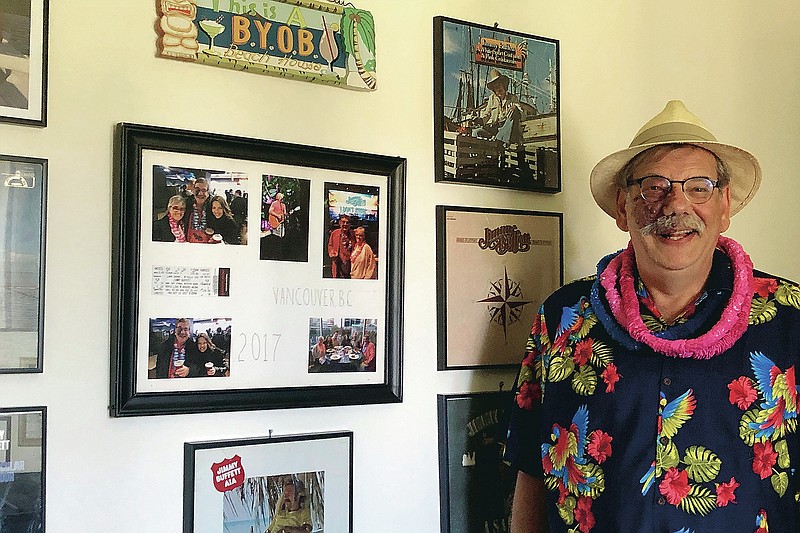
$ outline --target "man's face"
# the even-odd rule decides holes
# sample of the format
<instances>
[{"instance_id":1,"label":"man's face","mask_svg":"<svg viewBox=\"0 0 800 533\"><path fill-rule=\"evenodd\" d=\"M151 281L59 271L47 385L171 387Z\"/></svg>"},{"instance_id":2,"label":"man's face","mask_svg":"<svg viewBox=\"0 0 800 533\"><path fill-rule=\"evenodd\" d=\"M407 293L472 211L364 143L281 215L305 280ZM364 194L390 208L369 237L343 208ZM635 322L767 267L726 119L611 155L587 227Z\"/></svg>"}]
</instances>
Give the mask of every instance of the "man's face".
<instances>
[{"instance_id":1,"label":"man's face","mask_svg":"<svg viewBox=\"0 0 800 533\"><path fill-rule=\"evenodd\" d=\"M209 188L208 183L201 182L195 184L194 191L195 199L197 206L202 206L208 198L209 192Z\"/></svg>"},{"instance_id":2,"label":"man's face","mask_svg":"<svg viewBox=\"0 0 800 533\"><path fill-rule=\"evenodd\" d=\"M180 321L176 325L176 336L181 343L185 342L189 337L189 326L187 322Z\"/></svg>"},{"instance_id":3,"label":"man's face","mask_svg":"<svg viewBox=\"0 0 800 533\"><path fill-rule=\"evenodd\" d=\"M492 91L501 99L505 98L507 94L507 90L506 86L501 83L498 84L492 88Z\"/></svg>"},{"instance_id":4,"label":"man's face","mask_svg":"<svg viewBox=\"0 0 800 533\"><path fill-rule=\"evenodd\" d=\"M680 184L675 183L666 198L658 202L648 203L641 197L639 185L635 185L622 189L618 193L617 226L624 231L629 231L639 269L644 275L657 276L673 271L683 271L690 275L708 273L719 235L729 228L730 193L728 188L715 190L707 202L700 204L692 204L684 194ZM633 172L633 180L649 176L662 176L670 180L682 181L694 177L705 177L717 182L716 160L710 152L694 146L684 146L637 165ZM677 216L678 222L672 227L660 229L648 235L643 235L641 229L655 222L662 216ZM692 229L691 219L705 229Z\"/></svg>"},{"instance_id":5,"label":"man's face","mask_svg":"<svg viewBox=\"0 0 800 533\"><path fill-rule=\"evenodd\" d=\"M339 227L342 229L349 229L350 225L350 220L346 217L340 217L339 222Z\"/></svg>"},{"instance_id":6,"label":"man's face","mask_svg":"<svg viewBox=\"0 0 800 533\"><path fill-rule=\"evenodd\" d=\"M299 509L299 499L293 484L290 483L285 485L284 490L284 500L288 509L293 511Z\"/></svg>"}]
</instances>

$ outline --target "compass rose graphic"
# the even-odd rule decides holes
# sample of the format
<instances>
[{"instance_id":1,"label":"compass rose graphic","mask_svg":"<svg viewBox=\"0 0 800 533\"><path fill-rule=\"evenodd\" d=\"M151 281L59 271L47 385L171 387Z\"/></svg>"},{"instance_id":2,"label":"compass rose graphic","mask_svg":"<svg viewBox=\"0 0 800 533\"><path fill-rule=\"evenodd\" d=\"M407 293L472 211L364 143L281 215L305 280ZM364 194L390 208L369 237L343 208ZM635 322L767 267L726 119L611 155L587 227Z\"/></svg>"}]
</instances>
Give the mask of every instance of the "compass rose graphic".
<instances>
[{"instance_id":1,"label":"compass rose graphic","mask_svg":"<svg viewBox=\"0 0 800 533\"><path fill-rule=\"evenodd\" d=\"M504 276L496 281L491 283L487 297L476 302L479 303L487 303L491 321L500 324L503 329L504 337L507 337L507 327L519 321L525 305L532 302L524 300L520 284L508 277L507 268L504 267Z\"/></svg>"}]
</instances>

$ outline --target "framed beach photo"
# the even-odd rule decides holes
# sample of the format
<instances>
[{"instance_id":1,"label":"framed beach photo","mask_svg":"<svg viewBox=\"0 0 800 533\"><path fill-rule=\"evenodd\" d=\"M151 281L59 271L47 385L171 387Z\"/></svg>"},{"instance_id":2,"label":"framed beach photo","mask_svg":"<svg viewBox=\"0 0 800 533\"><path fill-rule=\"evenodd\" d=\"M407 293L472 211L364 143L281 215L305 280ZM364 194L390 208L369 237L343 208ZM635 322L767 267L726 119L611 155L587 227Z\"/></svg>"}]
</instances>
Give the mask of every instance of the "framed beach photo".
<instances>
[{"instance_id":1,"label":"framed beach photo","mask_svg":"<svg viewBox=\"0 0 800 533\"><path fill-rule=\"evenodd\" d=\"M0 495L0 530L12 532L30 532L43 533L45 529L45 479L46 453L46 407L15 407L13 408L0 408Z\"/></svg>"},{"instance_id":2,"label":"framed beach photo","mask_svg":"<svg viewBox=\"0 0 800 533\"><path fill-rule=\"evenodd\" d=\"M353 433L349 431L187 443L184 447L184 533L207 533L223 531L235 533L296 531L321 532L325 531L352 532L353 466Z\"/></svg>"},{"instance_id":3,"label":"framed beach photo","mask_svg":"<svg viewBox=\"0 0 800 533\"><path fill-rule=\"evenodd\" d=\"M401 366L404 182L405 160L401 158L122 123L117 130L118 167L115 203L111 414L118 416L396 402L401 400Z\"/></svg>"},{"instance_id":4,"label":"framed beach photo","mask_svg":"<svg viewBox=\"0 0 800 533\"><path fill-rule=\"evenodd\" d=\"M509 533L511 512L516 476L516 471L503 461L503 456L513 397L512 391L438 395L440 509L441 533Z\"/></svg>"},{"instance_id":5,"label":"framed beach photo","mask_svg":"<svg viewBox=\"0 0 800 533\"><path fill-rule=\"evenodd\" d=\"M4 235L0 243L0 260L4 266L0 274L0 373L34 373L43 371L45 242L46 228L46 205L47 161L43 159L6 155L0 155L0 235Z\"/></svg>"},{"instance_id":6,"label":"framed beach photo","mask_svg":"<svg viewBox=\"0 0 800 533\"><path fill-rule=\"evenodd\" d=\"M559 69L559 44L558 40L442 17L434 17L434 132L435 180L439 181L551 193L561 191Z\"/></svg>"},{"instance_id":7,"label":"framed beach photo","mask_svg":"<svg viewBox=\"0 0 800 533\"><path fill-rule=\"evenodd\" d=\"M8 122L38 126L46 126L47 51L48 53L48 0L3 0L0 4L0 122Z\"/></svg>"},{"instance_id":8,"label":"framed beach photo","mask_svg":"<svg viewBox=\"0 0 800 533\"><path fill-rule=\"evenodd\" d=\"M544 212L436 205L438 370L454 370L470 368L517 367L523 354L535 313L545 298L563 284L562 214Z\"/></svg>"}]
</instances>

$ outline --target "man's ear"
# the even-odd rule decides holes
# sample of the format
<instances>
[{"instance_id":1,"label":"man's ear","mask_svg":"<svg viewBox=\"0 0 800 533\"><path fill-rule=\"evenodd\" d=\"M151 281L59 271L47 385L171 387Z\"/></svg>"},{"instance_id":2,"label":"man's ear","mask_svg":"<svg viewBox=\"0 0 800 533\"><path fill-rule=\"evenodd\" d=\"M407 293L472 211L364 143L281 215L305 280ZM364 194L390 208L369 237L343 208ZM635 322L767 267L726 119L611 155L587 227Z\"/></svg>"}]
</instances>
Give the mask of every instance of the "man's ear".
<instances>
[{"instance_id":1,"label":"man's ear","mask_svg":"<svg viewBox=\"0 0 800 533\"><path fill-rule=\"evenodd\" d=\"M730 187L726 187L720 191L722 194L722 198L724 205L724 209L723 214L721 219L722 221L721 232L725 231L729 228L730 224Z\"/></svg>"},{"instance_id":2,"label":"man's ear","mask_svg":"<svg viewBox=\"0 0 800 533\"><path fill-rule=\"evenodd\" d=\"M626 207L626 193L624 189L618 189L617 194L617 213L615 217L618 228L625 232L629 231L628 230Z\"/></svg>"}]
</instances>

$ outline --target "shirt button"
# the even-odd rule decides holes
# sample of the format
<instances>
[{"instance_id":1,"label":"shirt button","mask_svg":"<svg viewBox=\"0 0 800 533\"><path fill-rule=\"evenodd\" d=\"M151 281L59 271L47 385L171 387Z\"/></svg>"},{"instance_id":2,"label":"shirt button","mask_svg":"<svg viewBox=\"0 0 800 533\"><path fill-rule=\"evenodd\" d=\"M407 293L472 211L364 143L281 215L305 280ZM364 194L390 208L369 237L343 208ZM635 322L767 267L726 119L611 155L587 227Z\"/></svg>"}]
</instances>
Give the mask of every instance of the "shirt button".
<instances>
[{"instance_id":1,"label":"shirt button","mask_svg":"<svg viewBox=\"0 0 800 533\"><path fill-rule=\"evenodd\" d=\"M670 386L671 384L672 383L670 378L668 377L664 377L666 378L663 378L662 382L664 386Z\"/></svg>"},{"instance_id":2,"label":"shirt button","mask_svg":"<svg viewBox=\"0 0 800 533\"><path fill-rule=\"evenodd\" d=\"M666 504L666 499L662 496L657 499L657 501L658 505L662 505L662 506Z\"/></svg>"},{"instance_id":3,"label":"shirt button","mask_svg":"<svg viewBox=\"0 0 800 533\"><path fill-rule=\"evenodd\" d=\"M665 446L668 444L669 440L669 438L665 436L661 436L663 437L660 437L660 443Z\"/></svg>"}]
</instances>

